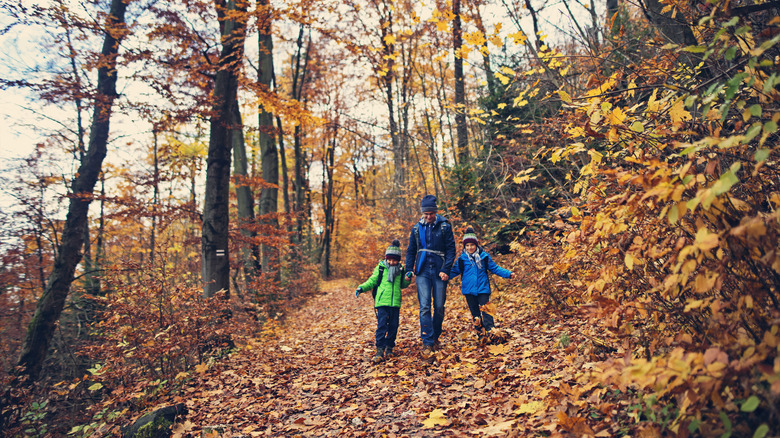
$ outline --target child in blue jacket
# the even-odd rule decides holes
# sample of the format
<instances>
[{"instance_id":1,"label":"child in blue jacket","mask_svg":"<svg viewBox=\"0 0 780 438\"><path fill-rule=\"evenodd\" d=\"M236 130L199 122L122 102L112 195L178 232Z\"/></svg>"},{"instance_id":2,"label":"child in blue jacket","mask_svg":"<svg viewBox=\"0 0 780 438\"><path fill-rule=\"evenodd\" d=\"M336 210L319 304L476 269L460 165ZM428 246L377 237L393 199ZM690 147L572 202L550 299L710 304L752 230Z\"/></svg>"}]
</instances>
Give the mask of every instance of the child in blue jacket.
<instances>
[{"instance_id":1,"label":"child in blue jacket","mask_svg":"<svg viewBox=\"0 0 780 438\"><path fill-rule=\"evenodd\" d=\"M450 279L462 273L462 282L461 289L474 321L474 325L480 340L494 327L493 316L487 312L486 306L489 302L491 292L488 271L505 278L513 279L515 274L497 265L483 248L479 246L477 237L472 228L468 227L463 237L462 242L464 246L463 251L451 269Z\"/></svg>"},{"instance_id":2,"label":"child in blue jacket","mask_svg":"<svg viewBox=\"0 0 780 438\"><path fill-rule=\"evenodd\" d=\"M411 282L409 278L404 276L404 266L400 263L401 255L400 243L396 238L385 252L385 259L380 261L375 268L371 277L357 288L355 292L356 297L365 292L375 289L374 304L377 320L376 337L376 353L372 361L378 363L392 356L399 325L399 318L401 302L401 290L409 286Z\"/></svg>"}]
</instances>

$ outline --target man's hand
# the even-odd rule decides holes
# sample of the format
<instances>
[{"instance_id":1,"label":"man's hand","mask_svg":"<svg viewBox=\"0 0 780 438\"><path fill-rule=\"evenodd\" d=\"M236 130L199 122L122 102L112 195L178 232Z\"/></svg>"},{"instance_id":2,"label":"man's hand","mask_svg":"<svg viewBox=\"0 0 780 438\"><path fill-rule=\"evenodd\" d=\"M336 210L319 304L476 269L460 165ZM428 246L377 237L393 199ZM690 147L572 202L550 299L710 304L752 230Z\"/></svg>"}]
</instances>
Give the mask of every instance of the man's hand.
<instances>
[{"instance_id":1,"label":"man's hand","mask_svg":"<svg viewBox=\"0 0 780 438\"><path fill-rule=\"evenodd\" d=\"M442 281L448 281L449 279L449 275L443 272L440 272L439 275Z\"/></svg>"},{"instance_id":2,"label":"man's hand","mask_svg":"<svg viewBox=\"0 0 780 438\"><path fill-rule=\"evenodd\" d=\"M355 292L356 299L357 298L358 298L361 293L363 292L361 288L359 287L358 287Z\"/></svg>"},{"instance_id":3,"label":"man's hand","mask_svg":"<svg viewBox=\"0 0 780 438\"><path fill-rule=\"evenodd\" d=\"M406 273L406 277L409 279L411 279L413 276L414 275L412 271L409 271Z\"/></svg>"}]
</instances>

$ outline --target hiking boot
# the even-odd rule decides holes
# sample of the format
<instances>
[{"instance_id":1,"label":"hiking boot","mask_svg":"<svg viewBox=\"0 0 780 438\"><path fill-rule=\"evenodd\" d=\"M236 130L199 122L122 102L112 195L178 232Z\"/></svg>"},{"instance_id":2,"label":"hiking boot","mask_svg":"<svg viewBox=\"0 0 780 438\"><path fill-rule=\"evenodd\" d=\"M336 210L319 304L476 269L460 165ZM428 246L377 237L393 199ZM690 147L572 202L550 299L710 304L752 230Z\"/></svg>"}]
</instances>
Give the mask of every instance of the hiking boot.
<instances>
[{"instance_id":1,"label":"hiking boot","mask_svg":"<svg viewBox=\"0 0 780 438\"><path fill-rule=\"evenodd\" d=\"M441 344L437 339L432 346L433 351L440 351L441 349Z\"/></svg>"},{"instance_id":2,"label":"hiking boot","mask_svg":"<svg viewBox=\"0 0 780 438\"><path fill-rule=\"evenodd\" d=\"M384 351L384 358L387 359L391 358L393 355L393 347L386 347Z\"/></svg>"},{"instance_id":3,"label":"hiking boot","mask_svg":"<svg viewBox=\"0 0 780 438\"><path fill-rule=\"evenodd\" d=\"M384 349L378 347L375 355L371 361L375 364L381 363L384 357Z\"/></svg>"},{"instance_id":4,"label":"hiking boot","mask_svg":"<svg viewBox=\"0 0 780 438\"><path fill-rule=\"evenodd\" d=\"M434 352L432 346L424 345L423 345L421 353L421 357L424 362L431 363L434 361L435 357Z\"/></svg>"}]
</instances>

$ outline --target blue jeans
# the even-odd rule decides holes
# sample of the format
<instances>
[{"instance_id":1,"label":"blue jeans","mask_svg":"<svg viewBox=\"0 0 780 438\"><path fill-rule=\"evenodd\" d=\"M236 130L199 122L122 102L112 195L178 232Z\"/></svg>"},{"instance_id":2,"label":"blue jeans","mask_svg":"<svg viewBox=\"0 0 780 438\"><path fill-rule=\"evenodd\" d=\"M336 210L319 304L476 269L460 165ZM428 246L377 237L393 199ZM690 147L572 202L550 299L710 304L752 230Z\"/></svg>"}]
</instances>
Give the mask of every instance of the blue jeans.
<instances>
[{"instance_id":1,"label":"blue jeans","mask_svg":"<svg viewBox=\"0 0 780 438\"><path fill-rule=\"evenodd\" d=\"M427 276L417 276L416 280L419 308L421 338L424 345L431 346L438 340L442 332L442 328L444 317L444 310L446 298L446 292L447 282L440 279L437 275L434 279Z\"/></svg>"},{"instance_id":2,"label":"blue jeans","mask_svg":"<svg viewBox=\"0 0 780 438\"><path fill-rule=\"evenodd\" d=\"M376 336L376 345L377 349L394 348L396 337L399 325L399 321L400 307L382 306L376 308L377 323Z\"/></svg>"}]
</instances>

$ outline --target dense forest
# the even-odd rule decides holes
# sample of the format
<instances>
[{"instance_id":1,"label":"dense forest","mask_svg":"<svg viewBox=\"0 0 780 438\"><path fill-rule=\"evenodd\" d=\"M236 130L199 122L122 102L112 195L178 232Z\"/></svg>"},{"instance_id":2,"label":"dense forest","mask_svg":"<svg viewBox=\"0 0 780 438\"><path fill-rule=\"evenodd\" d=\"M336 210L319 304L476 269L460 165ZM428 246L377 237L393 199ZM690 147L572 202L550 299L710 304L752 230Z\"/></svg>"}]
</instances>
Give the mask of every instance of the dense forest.
<instances>
[{"instance_id":1,"label":"dense forest","mask_svg":"<svg viewBox=\"0 0 780 438\"><path fill-rule=\"evenodd\" d=\"M9 436L119 436L142 414L179 403L191 412L185 426L167 425L167 436L202 436L208 425L237 418L209 407L208 397L252 385L257 417L213 433L228 436L325 436L362 433L372 436L772 436L780 430L780 155L777 124L780 119L780 2L772 0L590 0L439 0L424 3L403 0L187 1L113 0L31 2L0 0L0 96L22 102L4 119L17 142L34 139L22 156L5 156L0 173L0 366L0 432ZM491 345L475 345L456 310L447 319L451 342L433 365L416 360L416 294L404 295L401 354L386 374L359 350L341 351L346 344L369 345L373 312L355 304L352 289L367 278L393 238L405 246L425 195L435 194L459 241L468 226L515 279L495 281L497 313L505 323ZM391 416L386 428L356 406L382 402L363 397L334 414L328 405L352 402L336 389L382 381L386 387L409 388L418 399ZM496 393L482 404L458 397L485 387ZM448 310L462 308L457 280L449 287ZM465 385L463 371L481 365L484 376ZM450 391L431 402L422 400L442 384ZM321 408L322 423L297 416ZM303 403L301 389L326 396ZM283 355L297 344L303 353L286 361Z\"/></svg>"}]
</instances>

